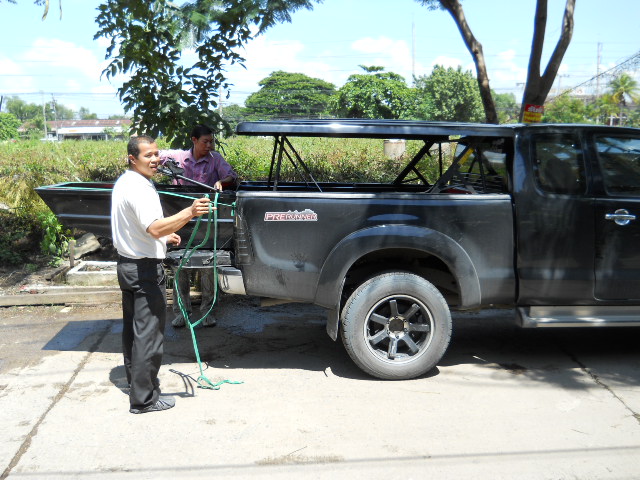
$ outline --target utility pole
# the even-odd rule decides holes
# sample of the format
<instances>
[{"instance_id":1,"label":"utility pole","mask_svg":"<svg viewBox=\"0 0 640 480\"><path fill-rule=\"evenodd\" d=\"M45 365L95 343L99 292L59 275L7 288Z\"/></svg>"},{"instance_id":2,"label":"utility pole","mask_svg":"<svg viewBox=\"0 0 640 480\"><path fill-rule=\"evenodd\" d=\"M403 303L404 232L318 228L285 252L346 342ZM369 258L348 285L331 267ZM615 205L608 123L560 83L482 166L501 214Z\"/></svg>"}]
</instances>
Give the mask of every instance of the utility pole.
<instances>
[{"instance_id":1,"label":"utility pole","mask_svg":"<svg viewBox=\"0 0 640 480\"><path fill-rule=\"evenodd\" d=\"M57 106L55 98L53 94L52 95L52 99L51 103L54 115L54 119L56 130L56 139L58 139L58 134L59 128L57 116Z\"/></svg>"},{"instance_id":2,"label":"utility pole","mask_svg":"<svg viewBox=\"0 0 640 480\"><path fill-rule=\"evenodd\" d=\"M44 133L44 137L46 140L47 136L47 129L46 110L45 105L44 95L43 91L41 91L42 97L42 105L43 115Z\"/></svg>"},{"instance_id":3,"label":"utility pole","mask_svg":"<svg viewBox=\"0 0 640 480\"><path fill-rule=\"evenodd\" d=\"M556 94L556 96L558 96L562 93L561 82L562 77L569 77L569 75L565 74L563 75L557 75L558 80L558 84Z\"/></svg>"},{"instance_id":4,"label":"utility pole","mask_svg":"<svg viewBox=\"0 0 640 480\"><path fill-rule=\"evenodd\" d=\"M601 42L598 42L597 47L597 64L596 85L596 89L595 96L596 94L596 99L599 97L600 93L600 66L601 62L602 44Z\"/></svg>"},{"instance_id":5,"label":"utility pole","mask_svg":"<svg viewBox=\"0 0 640 480\"><path fill-rule=\"evenodd\" d=\"M415 60L416 51L415 30L415 21L412 20L412 76L414 87L415 85Z\"/></svg>"}]
</instances>

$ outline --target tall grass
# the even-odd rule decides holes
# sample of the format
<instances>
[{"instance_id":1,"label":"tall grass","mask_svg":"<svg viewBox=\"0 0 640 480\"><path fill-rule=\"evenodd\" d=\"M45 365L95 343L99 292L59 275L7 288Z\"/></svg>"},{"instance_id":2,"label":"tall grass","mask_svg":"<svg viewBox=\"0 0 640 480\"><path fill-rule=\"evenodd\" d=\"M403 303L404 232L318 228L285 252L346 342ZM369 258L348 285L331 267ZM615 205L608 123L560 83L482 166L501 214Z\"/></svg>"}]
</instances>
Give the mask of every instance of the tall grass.
<instances>
[{"instance_id":1,"label":"tall grass","mask_svg":"<svg viewBox=\"0 0 640 480\"><path fill-rule=\"evenodd\" d=\"M35 187L70 181L114 181L127 167L125 141L68 141L54 143L31 140L0 143L0 210L0 248L10 249L18 240L23 245L26 239L33 240L43 236L47 226L42 224L42 218L50 218L51 213L35 192ZM408 161L423 144L417 142L407 142L407 150L404 156L397 159L387 158L384 153L382 140L364 139L298 138L289 139L317 181L336 182L387 182L393 180ZM264 180L268 178L273 147L273 139L258 137L230 137L222 141L221 153L237 172L241 180ZM303 180L287 159L283 164L282 180ZM437 161L426 160L427 179L434 181L437 175ZM16 263L23 260L23 256L11 253L0 258L0 262L9 262L12 258ZM166 148L166 143L159 141L159 148Z\"/></svg>"}]
</instances>

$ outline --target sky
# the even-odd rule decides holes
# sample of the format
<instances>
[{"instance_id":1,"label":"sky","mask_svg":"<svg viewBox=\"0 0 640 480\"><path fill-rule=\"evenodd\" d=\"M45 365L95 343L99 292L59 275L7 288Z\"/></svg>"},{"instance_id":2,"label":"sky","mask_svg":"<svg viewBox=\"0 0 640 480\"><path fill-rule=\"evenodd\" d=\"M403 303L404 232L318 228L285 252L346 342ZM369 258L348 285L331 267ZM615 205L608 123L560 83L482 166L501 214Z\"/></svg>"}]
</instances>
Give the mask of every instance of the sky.
<instances>
[{"instance_id":1,"label":"sky","mask_svg":"<svg viewBox=\"0 0 640 480\"><path fill-rule=\"evenodd\" d=\"M378 65L403 76L410 85L414 76L429 75L435 64L475 71L471 57L452 18L445 11L431 11L414 0L325 0L310 10L301 10L293 14L291 23L278 24L246 45L242 53L246 60L244 68L232 66L226 71L232 87L223 105L243 103L247 96L259 89L258 82L276 70L301 73L333 83L339 89L351 74L363 72L359 65ZM48 18L41 20L43 9L31 0L17 0L17 5L0 0L0 97L17 96L32 104L53 100L74 110L84 107L102 118L125 113L116 96L122 77L111 82L100 75L104 67L107 42L103 39L94 40L98 0L62 0L62 19L59 14L58 0L52 0ZM578 93L593 93L597 84L590 80L599 72L611 69L640 52L640 0L576 0L574 33L552 92L574 87ZM465 15L474 35L482 43L492 89L499 93L513 92L519 102L522 94L531 44L535 0L463 0ZM543 68L559 37L565 0L548 0L549 6ZM640 70L630 70L631 74L640 80ZM604 78L598 87L604 91L607 82Z\"/></svg>"}]
</instances>

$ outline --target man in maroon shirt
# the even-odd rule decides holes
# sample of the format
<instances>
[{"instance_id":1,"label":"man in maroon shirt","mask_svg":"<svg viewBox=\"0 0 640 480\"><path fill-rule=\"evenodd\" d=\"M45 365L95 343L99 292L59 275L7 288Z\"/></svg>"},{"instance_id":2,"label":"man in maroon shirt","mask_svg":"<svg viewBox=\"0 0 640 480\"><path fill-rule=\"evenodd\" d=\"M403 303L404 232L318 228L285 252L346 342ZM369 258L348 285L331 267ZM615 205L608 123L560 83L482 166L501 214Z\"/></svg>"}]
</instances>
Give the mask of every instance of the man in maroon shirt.
<instances>
[{"instance_id":1,"label":"man in maroon shirt","mask_svg":"<svg viewBox=\"0 0 640 480\"><path fill-rule=\"evenodd\" d=\"M222 190L225 185L233 184L237 178L235 171L214 148L213 130L204 125L195 125L190 136L194 146L187 150L163 150L159 152L160 159L162 163L171 158L177 161L180 167L184 169L183 176L214 187L218 190ZM190 284L190 275L184 269L179 277L179 285L174 285L174 295L173 310L176 316L172 321L173 327L181 327L185 326L185 320L178 306L177 297L179 291L186 311L191 317ZM214 299L215 273L212 268L201 269L201 282L202 298L200 311L204 313L209 310ZM211 312L202 322L203 326L215 326L217 321ZM188 181L175 179L173 183L189 185Z\"/></svg>"}]
</instances>

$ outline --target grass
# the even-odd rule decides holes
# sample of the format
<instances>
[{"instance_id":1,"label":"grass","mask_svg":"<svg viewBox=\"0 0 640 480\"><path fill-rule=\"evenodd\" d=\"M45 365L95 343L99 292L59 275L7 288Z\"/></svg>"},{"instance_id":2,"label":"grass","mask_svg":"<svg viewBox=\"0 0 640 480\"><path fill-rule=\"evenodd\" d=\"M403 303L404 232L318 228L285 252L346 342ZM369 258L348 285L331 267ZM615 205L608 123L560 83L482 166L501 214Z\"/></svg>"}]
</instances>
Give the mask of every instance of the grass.
<instances>
[{"instance_id":1,"label":"grass","mask_svg":"<svg viewBox=\"0 0 640 480\"><path fill-rule=\"evenodd\" d=\"M55 143L30 140L0 143L0 211L0 247L5 253L0 256L0 263L20 263L26 261L29 250L36 252L46 233L47 226L42 223L52 213L35 192L35 187L70 181L114 181L126 168L126 141L67 141ZM292 143L307 165L317 181L340 182L386 182L392 180L407 162L407 156L413 156L421 146L418 142L408 142L406 155L398 160L385 157L382 140L366 139L291 138ZM237 172L241 180L263 180L268 178L273 145L273 138L251 137L231 137L223 140L221 153ZM282 180L301 180L289 161L283 163ZM430 182L435 180L437 167L435 163L426 166ZM166 143L159 141L159 148L166 148ZM51 250L51 241L46 247ZM60 242L65 241L61 233Z\"/></svg>"}]
</instances>

